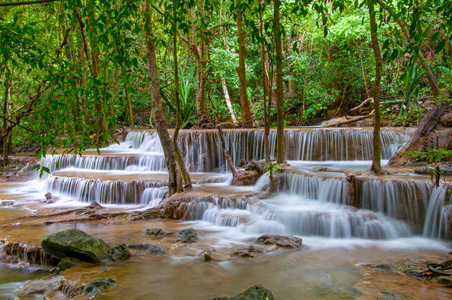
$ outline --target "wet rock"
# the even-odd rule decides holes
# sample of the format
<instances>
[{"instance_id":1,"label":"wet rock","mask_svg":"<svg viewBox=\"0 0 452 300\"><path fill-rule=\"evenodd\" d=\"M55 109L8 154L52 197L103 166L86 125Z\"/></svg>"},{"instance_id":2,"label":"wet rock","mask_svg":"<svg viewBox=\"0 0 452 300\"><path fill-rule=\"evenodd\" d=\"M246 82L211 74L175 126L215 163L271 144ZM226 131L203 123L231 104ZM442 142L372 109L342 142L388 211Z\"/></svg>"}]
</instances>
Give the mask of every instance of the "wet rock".
<instances>
[{"instance_id":1,"label":"wet rock","mask_svg":"<svg viewBox=\"0 0 452 300\"><path fill-rule=\"evenodd\" d=\"M112 261L123 261L128 260L131 256L131 254L128 248L125 244L121 244L112 248L108 251L109 259Z\"/></svg>"},{"instance_id":2,"label":"wet rock","mask_svg":"<svg viewBox=\"0 0 452 300\"><path fill-rule=\"evenodd\" d=\"M147 243L143 244L131 244L127 245L128 248L132 250L143 251L147 251L149 248L151 244L146 244Z\"/></svg>"},{"instance_id":3,"label":"wet rock","mask_svg":"<svg viewBox=\"0 0 452 300\"><path fill-rule=\"evenodd\" d=\"M264 249L260 247L256 247L252 245L246 248L241 248L236 250L232 252L231 256L234 257L238 256L243 257L249 257L254 258L256 257L258 253L263 253L264 251Z\"/></svg>"},{"instance_id":4,"label":"wet rock","mask_svg":"<svg viewBox=\"0 0 452 300\"><path fill-rule=\"evenodd\" d=\"M108 251L110 248L103 240L93 237L80 230L74 228L52 234L45 237L44 238L41 244L44 251L56 257L61 259L69 257L78 259L81 261L93 263L98 263L103 259L108 257Z\"/></svg>"},{"instance_id":5,"label":"wet rock","mask_svg":"<svg viewBox=\"0 0 452 300\"><path fill-rule=\"evenodd\" d=\"M153 229L146 229L141 233L144 235L158 237L163 237L165 236L165 232L160 228L155 228Z\"/></svg>"},{"instance_id":6,"label":"wet rock","mask_svg":"<svg viewBox=\"0 0 452 300\"><path fill-rule=\"evenodd\" d=\"M89 204L88 208L98 209L103 208L103 206L97 202L95 201L91 201L90 206Z\"/></svg>"},{"instance_id":7,"label":"wet rock","mask_svg":"<svg viewBox=\"0 0 452 300\"><path fill-rule=\"evenodd\" d=\"M165 254L165 249L157 245L150 245L148 249L147 248L147 253L151 255L161 255Z\"/></svg>"},{"instance_id":8,"label":"wet rock","mask_svg":"<svg viewBox=\"0 0 452 300\"><path fill-rule=\"evenodd\" d=\"M52 194L49 192L45 194L45 197L47 201L54 199L53 198Z\"/></svg>"},{"instance_id":9,"label":"wet rock","mask_svg":"<svg viewBox=\"0 0 452 300\"><path fill-rule=\"evenodd\" d=\"M165 254L165 249L157 245L147 244L130 244L126 246L130 249L140 251L146 251L148 254L153 255L161 255Z\"/></svg>"},{"instance_id":10,"label":"wet rock","mask_svg":"<svg viewBox=\"0 0 452 300\"><path fill-rule=\"evenodd\" d=\"M225 297L219 297L213 298L210 300L273 300L275 299L271 291L260 285L254 285L256 286L251 287L244 292L234 297L229 298Z\"/></svg>"},{"instance_id":11,"label":"wet rock","mask_svg":"<svg viewBox=\"0 0 452 300\"><path fill-rule=\"evenodd\" d=\"M204 261L209 262L207 261L212 261L212 255L211 257L212 251L209 250L204 252L200 255L203 257Z\"/></svg>"},{"instance_id":12,"label":"wet rock","mask_svg":"<svg viewBox=\"0 0 452 300\"><path fill-rule=\"evenodd\" d=\"M280 247L293 248L297 248L302 246L302 239L300 238L288 236L275 235L271 235L267 234L259 237L257 240L258 243L266 245L272 244L276 245Z\"/></svg>"},{"instance_id":13,"label":"wet rock","mask_svg":"<svg viewBox=\"0 0 452 300\"><path fill-rule=\"evenodd\" d=\"M448 277L444 277L440 276L434 279L437 283L450 287L452 287L452 278Z\"/></svg>"},{"instance_id":14,"label":"wet rock","mask_svg":"<svg viewBox=\"0 0 452 300\"><path fill-rule=\"evenodd\" d=\"M175 240L176 241L178 241L186 243L193 243L197 241L198 239L196 230L192 228L188 229L185 229L180 232Z\"/></svg>"},{"instance_id":15,"label":"wet rock","mask_svg":"<svg viewBox=\"0 0 452 300\"><path fill-rule=\"evenodd\" d=\"M16 242L9 242L4 245L1 249L1 256L5 262L10 263L15 263L19 261L25 261L32 265L39 265L56 266L60 260L45 252L40 246L30 245L25 244Z\"/></svg>"},{"instance_id":16,"label":"wet rock","mask_svg":"<svg viewBox=\"0 0 452 300\"><path fill-rule=\"evenodd\" d=\"M14 292L13 297L15 299L23 296L40 294L44 294L48 290L57 290L61 285L61 277L57 276L58 277L54 277L46 278L42 279L30 280L26 282Z\"/></svg>"},{"instance_id":17,"label":"wet rock","mask_svg":"<svg viewBox=\"0 0 452 300\"><path fill-rule=\"evenodd\" d=\"M392 265L386 264L367 264L369 265L364 265L368 268L373 269L386 271L390 271L392 269L391 266Z\"/></svg>"},{"instance_id":18,"label":"wet rock","mask_svg":"<svg viewBox=\"0 0 452 300\"><path fill-rule=\"evenodd\" d=\"M109 277L106 278L98 279L92 281L85 285L83 289L83 294L85 294L92 297L96 295L103 290L115 285L116 281L113 279Z\"/></svg>"},{"instance_id":19,"label":"wet rock","mask_svg":"<svg viewBox=\"0 0 452 300\"><path fill-rule=\"evenodd\" d=\"M234 176L231 182L231 185L242 186L247 186L254 185L260 177L261 175L258 171L254 171L238 170Z\"/></svg>"}]
</instances>

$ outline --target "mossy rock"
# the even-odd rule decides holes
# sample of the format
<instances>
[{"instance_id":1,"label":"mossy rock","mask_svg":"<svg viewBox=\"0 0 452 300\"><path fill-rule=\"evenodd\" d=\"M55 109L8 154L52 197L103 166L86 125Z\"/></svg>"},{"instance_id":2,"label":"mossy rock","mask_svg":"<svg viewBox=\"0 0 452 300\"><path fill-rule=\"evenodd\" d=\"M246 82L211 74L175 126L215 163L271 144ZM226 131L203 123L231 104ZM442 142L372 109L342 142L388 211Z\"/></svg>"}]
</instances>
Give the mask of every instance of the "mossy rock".
<instances>
[{"instance_id":1,"label":"mossy rock","mask_svg":"<svg viewBox=\"0 0 452 300\"><path fill-rule=\"evenodd\" d=\"M75 258L83 262L98 263L103 259L107 258L110 247L102 240L91 236L80 230L74 228L52 234L45 237L42 241L41 246L45 252L61 259L66 258Z\"/></svg>"},{"instance_id":2,"label":"mossy rock","mask_svg":"<svg viewBox=\"0 0 452 300\"><path fill-rule=\"evenodd\" d=\"M115 285L116 281L113 279L109 277L106 278L98 279L92 281L85 285L83 289L83 294L85 294L92 297L96 295L101 291Z\"/></svg>"},{"instance_id":3,"label":"mossy rock","mask_svg":"<svg viewBox=\"0 0 452 300\"><path fill-rule=\"evenodd\" d=\"M121 244L117 246L113 248L111 248L108 252L110 261L123 261L127 260L131 257L131 253L130 252L125 244Z\"/></svg>"},{"instance_id":4,"label":"mossy rock","mask_svg":"<svg viewBox=\"0 0 452 300\"><path fill-rule=\"evenodd\" d=\"M252 287L251 287L244 292L234 297L230 298L222 297L218 297L210 299L211 300L275 300L275 299L271 291L267 289L260 285L256 285Z\"/></svg>"}]
</instances>

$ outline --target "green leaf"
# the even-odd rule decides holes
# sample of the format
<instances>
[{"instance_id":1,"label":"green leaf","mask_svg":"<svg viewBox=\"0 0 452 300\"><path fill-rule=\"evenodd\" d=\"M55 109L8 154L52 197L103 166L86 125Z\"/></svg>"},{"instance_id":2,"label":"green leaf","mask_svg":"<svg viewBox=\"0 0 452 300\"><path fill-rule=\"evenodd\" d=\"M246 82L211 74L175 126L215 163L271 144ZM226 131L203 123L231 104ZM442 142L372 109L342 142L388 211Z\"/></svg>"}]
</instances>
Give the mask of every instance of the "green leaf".
<instances>
[{"instance_id":1,"label":"green leaf","mask_svg":"<svg viewBox=\"0 0 452 300\"><path fill-rule=\"evenodd\" d=\"M435 51L435 54L437 54L442 51L442 50L445 46L446 44L446 40L441 40L438 44Z\"/></svg>"},{"instance_id":2,"label":"green leaf","mask_svg":"<svg viewBox=\"0 0 452 300\"><path fill-rule=\"evenodd\" d=\"M396 49L392 52L391 57L392 61L393 60L397 58L398 56L398 49Z\"/></svg>"},{"instance_id":3,"label":"green leaf","mask_svg":"<svg viewBox=\"0 0 452 300\"><path fill-rule=\"evenodd\" d=\"M430 41L431 43L435 42L438 38L439 36L439 32L435 32L432 36L431 40Z\"/></svg>"}]
</instances>

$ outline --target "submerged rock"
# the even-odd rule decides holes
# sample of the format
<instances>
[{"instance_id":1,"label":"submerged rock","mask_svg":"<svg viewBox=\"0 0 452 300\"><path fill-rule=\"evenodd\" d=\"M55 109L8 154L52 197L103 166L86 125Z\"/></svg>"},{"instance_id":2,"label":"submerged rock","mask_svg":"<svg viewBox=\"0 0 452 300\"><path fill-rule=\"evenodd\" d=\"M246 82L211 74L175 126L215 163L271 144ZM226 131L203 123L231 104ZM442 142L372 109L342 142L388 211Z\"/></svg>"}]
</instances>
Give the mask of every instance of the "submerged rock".
<instances>
[{"instance_id":1,"label":"submerged rock","mask_svg":"<svg viewBox=\"0 0 452 300\"><path fill-rule=\"evenodd\" d=\"M193 243L197 241L198 239L196 230L192 228L188 228L190 229L185 229L181 231L175 241L178 241L186 243Z\"/></svg>"},{"instance_id":2,"label":"submerged rock","mask_svg":"<svg viewBox=\"0 0 452 300\"><path fill-rule=\"evenodd\" d=\"M61 286L61 281L62 281L61 277L57 276L58 277L49 277L41 279L30 280L26 282L20 287L15 291L13 295L14 299L18 299L23 296L27 296L39 294L44 294L48 291L53 290L58 290Z\"/></svg>"},{"instance_id":3,"label":"submerged rock","mask_svg":"<svg viewBox=\"0 0 452 300\"><path fill-rule=\"evenodd\" d=\"M273 300L275 299L271 291L260 285L256 285L252 287L251 287L244 292L234 297L229 298L225 297L218 297L210 299L211 300Z\"/></svg>"},{"instance_id":4,"label":"submerged rock","mask_svg":"<svg viewBox=\"0 0 452 300\"><path fill-rule=\"evenodd\" d=\"M273 244L281 247L292 248L297 248L302 246L302 239L300 238L288 236L274 235L267 234L259 237L257 240L258 243L266 245Z\"/></svg>"},{"instance_id":5,"label":"submerged rock","mask_svg":"<svg viewBox=\"0 0 452 300\"><path fill-rule=\"evenodd\" d=\"M127 245L128 248L133 250L142 251L146 251L148 254L153 255L161 255L165 254L165 249L157 245L147 244L131 244Z\"/></svg>"},{"instance_id":6,"label":"submerged rock","mask_svg":"<svg viewBox=\"0 0 452 300\"><path fill-rule=\"evenodd\" d=\"M110 277L106 277L108 278L97 279L90 282L83 288L83 293L89 296L94 296L96 295L103 290L115 285L116 281Z\"/></svg>"},{"instance_id":7,"label":"submerged rock","mask_svg":"<svg viewBox=\"0 0 452 300\"><path fill-rule=\"evenodd\" d=\"M108 251L110 248L103 240L93 237L80 230L74 228L52 234L45 237L42 241L41 245L44 251L58 258L62 259L68 257L76 258L81 261L93 263L98 263L103 259L108 257Z\"/></svg>"},{"instance_id":8,"label":"submerged rock","mask_svg":"<svg viewBox=\"0 0 452 300\"><path fill-rule=\"evenodd\" d=\"M166 235L164 231L160 228L156 228L152 229L146 229L141 233L144 235L152 236L157 237L162 237Z\"/></svg>"},{"instance_id":9,"label":"submerged rock","mask_svg":"<svg viewBox=\"0 0 452 300\"><path fill-rule=\"evenodd\" d=\"M128 260L131 256L131 254L128 248L125 244L121 244L112 248L108 251L109 259L112 261L123 261Z\"/></svg>"},{"instance_id":10,"label":"submerged rock","mask_svg":"<svg viewBox=\"0 0 452 300\"><path fill-rule=\"evenodd\" d=\"M264 251L264 249L260 247L256 247L252 245L250 246L245 248L241 248L234 251L231 254L232 257L240 256L241 257L249 257L254 258L256 257L258 253L263 253Z\"/></svg>"}]
</instances>

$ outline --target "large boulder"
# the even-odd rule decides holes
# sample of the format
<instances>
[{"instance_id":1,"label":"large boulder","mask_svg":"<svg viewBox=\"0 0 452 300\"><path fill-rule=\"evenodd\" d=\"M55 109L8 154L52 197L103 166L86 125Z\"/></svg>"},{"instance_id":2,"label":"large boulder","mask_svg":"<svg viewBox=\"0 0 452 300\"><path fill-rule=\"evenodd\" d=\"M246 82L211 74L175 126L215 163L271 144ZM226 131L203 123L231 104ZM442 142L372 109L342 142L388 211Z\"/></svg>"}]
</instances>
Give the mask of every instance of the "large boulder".
<instances>
[{"instance_id":1,"label":"large boulder","mask_svg":"<svg viewBox=\"0 0 452 300\"><path fill-rule=\"evenodd\" d=\"M276 245L280 247L291 248L297 248L302 246L302 239L300 238L288 236L274 235L267 234L260 236L257 240L258 243L268 245Z\"/></svg>"},{"instance_id":2,"label":"large boulder","mask_svg":"<svg viewBox=\"0 0 452 300\"><path fill-rule=\"evenodd\" d=\"M41 246L45 252L61 259L69 257L77 259L84 262L98 263L103 259L108 257L108 252L110 248L103 240L93 237L80 230L74 228L52 234L45 237L42 241Z\"/></svg>"},{"instance_id":3,"label":"large boulder","mask_svg":"<svg viewBox=\"0 0 452 300\"><path fill-rule=\"evenodd\" d=\"M271 291L267 289L260 285L256 285L252 287L251 287L244 292L234 297L229 298L225 297L219 297L213 298L210 300L273 300L275 299Z\"/></svg>"}]
</instances>

